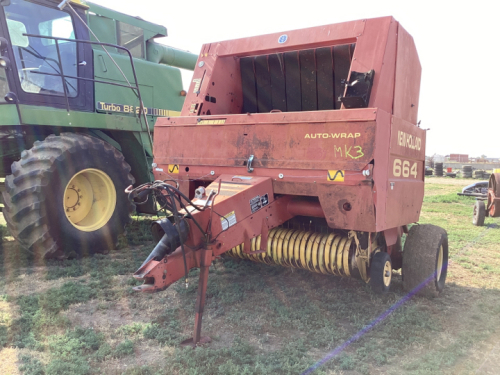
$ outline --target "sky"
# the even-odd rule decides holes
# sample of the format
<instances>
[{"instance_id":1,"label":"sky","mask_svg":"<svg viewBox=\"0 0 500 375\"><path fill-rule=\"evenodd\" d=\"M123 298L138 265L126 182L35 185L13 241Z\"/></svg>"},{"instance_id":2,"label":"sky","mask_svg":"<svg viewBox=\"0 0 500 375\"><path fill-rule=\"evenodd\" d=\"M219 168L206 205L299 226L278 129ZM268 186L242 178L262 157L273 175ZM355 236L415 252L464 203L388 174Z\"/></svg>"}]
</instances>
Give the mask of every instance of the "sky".
<instances>
[{"instance_id":1,"label":"sky","mask_svg":"<svg viewBox=\"0 0 500 375\"><path fill-rule=\"evenodd\" d=\"M422 66L419 113L422 128L427 129L426 155L460 153L475 157L483 155L500 158L500 119L495 116L496 110L500 108L500 67L495 64L500 61L498 49L500 33L495 1L463 2L443 0L397 1L390 0L324 1L313 0L293 1L254 0L250 1L148 0L135 1L123 0L93 0L93 2L167 27L169 37L156 40L161 43L198 54L203 43L207 43L361 19L385 16L393 16L413 36ZM189 86L191 72L184 72L183 77L185 87Z\"/></svg>"}]
</instances>

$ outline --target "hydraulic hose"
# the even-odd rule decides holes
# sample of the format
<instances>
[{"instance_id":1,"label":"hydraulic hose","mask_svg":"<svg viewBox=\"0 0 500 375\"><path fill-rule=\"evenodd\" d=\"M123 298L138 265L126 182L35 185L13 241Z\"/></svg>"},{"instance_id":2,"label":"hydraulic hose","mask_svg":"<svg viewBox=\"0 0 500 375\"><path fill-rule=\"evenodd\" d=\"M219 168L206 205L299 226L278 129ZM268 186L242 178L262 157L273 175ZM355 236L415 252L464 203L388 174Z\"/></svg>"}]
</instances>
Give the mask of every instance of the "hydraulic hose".
<instances>
[{"instance_id":1,"label":"hydraulic hose","mask_svg":"<svg viewBox=\"0 0 500 375\"><path fill-rule=\"evenodd\" d=\"M163 219L157 222L159 223L165 233L161 239L143 263L140 268L146 265L149 261L153 259L158 261L162 259L167 255L171 253L185 242L189 231L189 227L186 220L179 220L178 224L174 225L167 219Z\"/></svg>"}]
</instances>

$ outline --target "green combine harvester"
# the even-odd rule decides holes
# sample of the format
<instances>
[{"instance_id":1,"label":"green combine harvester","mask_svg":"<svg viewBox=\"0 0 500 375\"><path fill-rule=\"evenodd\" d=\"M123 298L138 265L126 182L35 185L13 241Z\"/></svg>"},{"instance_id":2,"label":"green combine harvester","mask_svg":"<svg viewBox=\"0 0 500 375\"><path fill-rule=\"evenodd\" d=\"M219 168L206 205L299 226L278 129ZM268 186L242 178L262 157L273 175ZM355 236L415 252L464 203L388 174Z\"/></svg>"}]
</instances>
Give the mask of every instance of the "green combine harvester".
<instances>
[{"instance_id":1,"label":"green combine harvester","mask_svg":"<svg viewBox=\"0 0 500 375\"><path fill-rule=\"evenodd\" d=\"M159 116L168 117L179 115L185 97L179 68L193 70L198 56L153 42L154 38L167 36L167 28L93 4L78 1L26 0L0 0L0 177L6 177L3 189L3 212L10 231L20 244L41 258L61 258L66 256L88 254L112 248L135 208L124 191L130 185L138 185L152 180L152 142L154 123ZM156 213L154 203L137 206L139 213Z\"/></svg>"}]
</instances>

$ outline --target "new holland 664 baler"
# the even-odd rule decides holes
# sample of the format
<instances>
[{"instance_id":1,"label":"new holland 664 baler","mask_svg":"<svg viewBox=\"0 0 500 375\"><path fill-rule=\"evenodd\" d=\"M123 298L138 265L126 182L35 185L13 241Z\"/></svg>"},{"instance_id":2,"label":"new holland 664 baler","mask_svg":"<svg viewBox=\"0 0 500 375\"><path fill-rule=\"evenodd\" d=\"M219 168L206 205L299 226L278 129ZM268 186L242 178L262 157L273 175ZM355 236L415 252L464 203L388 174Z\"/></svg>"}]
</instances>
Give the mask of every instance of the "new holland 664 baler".
<instances>
[{"instance_id":1,"label":"new holland 664 baler","mask_svg":"<svg viewBox=\"0 0 500 375\"><path fill-rule=\"evenodd\" d=\"M392 270L402 268L404 287L408 290L436 293L443 289L448 258L447 231L431 225L413 225L409 231L407 225L418 221L424 193L424 161L426 132L417 125L421 68L412 37L391 17L349 22L204 45L198 59L189 91L180 117L159 119L156 125L154 144L156 182L132 190L131 198L144 197L152 191L162 207L173 213L172 219L159 222L155 231L163 236L154 250L134 276L145 283L135 289L150 292L164 289L187 274L191 268L201 268L193 344L199 343L209 264L223 254L261 262L305 269L324 274L357 277L370 284L376 292L386 292L390 286ZM400 240L407 233L403 252Z\"/></svg>"}]
</instances>

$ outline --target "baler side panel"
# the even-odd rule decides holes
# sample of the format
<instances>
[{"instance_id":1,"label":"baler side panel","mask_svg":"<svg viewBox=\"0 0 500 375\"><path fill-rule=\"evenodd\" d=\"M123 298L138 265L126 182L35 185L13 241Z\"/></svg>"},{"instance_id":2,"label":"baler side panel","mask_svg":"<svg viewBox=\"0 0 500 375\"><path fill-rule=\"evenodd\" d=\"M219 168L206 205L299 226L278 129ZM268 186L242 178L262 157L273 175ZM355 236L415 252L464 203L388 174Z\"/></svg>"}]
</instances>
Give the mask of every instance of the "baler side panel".
<instances>
[{"instance_id":1,"label":"baler side panel","mask_svg":"<svg viewBox=\"0 0 500 375\"><path fill-rule=\"evenodd\" d=\"M394 98L394 108L393 112L394 116L400 118L413 124L417 124L420 85L421 75L421 67L415 45L413 39L400 24L398 30L397 60L396 71L395 91Z\"/></svg>"},{"instance_id":2,"label":"baler side panel","mask_svg":"<svg viewBox=\"0 0 500 375\"><path fill-rule=\"evenodd\" d=\"M373 177L374 183L372 193L373 191L373 199L376 209L376 215L377 231L381 231L387 229L385 222L386 212L386 200L388 180L388 174L387 165L389 161L389 153L388 146L390 138L390 129L391 115L385 111L379 110L377 113L377 131L375 139L374 137L375 149L375 154L373 172Z\"/></svg>"},{"instance_id":3,"label":"baler side panel","mask_svg":"<svg viewBox=\"0 0 500 375\"><path fill-rule=\"evenodd\" d=\"M369 106L382 110L388 113L392 113L393 109L395 78L395 73L397 50L397 32L399 23L392 18L389 28L388 36L383 58L382 65L379 70L375 72L373 92Z\"/></svg>"},{"instance_id":4,"label":"baler side panel","mask_svg":"<svg viewBox=\"0 0 500 375\"><path fill-rule=\"evenodd\" d=\"M355 49L351 66L351 71L362 72L367 72L374 68L375 72L375 77L371 93L369 107L377 107L389 113L392 111L392 93L388 94L387 92L383 91L385 87L379 87L381 82L388 79L390 81L394 77L378 77L382 70L384 58L388 44L389 35L389 31L395 32L395 30L391 30L391 25L396 21L390 17L367 20L366 25L362 35L358 38Z\"/></svg>"},{"instance_id":5,"label":"baler side panel","mask_svg":"<svg viewBox=\"0 0 500 375\"><path fill-rule=\"evenodd\" d=\"M375 211L375 206L373 201L373 197L371 184L359 185L357 186L343 186L339 185L329 186L318 186L318 195L321 206L325 214L326 221L331 228L336 228L348 230L353 229L359 231L376 232ZM351 207L347 211L346 207Z\"/></svg>"},{"instance_id":6,"label":"baler side panel","mask_svg":"<svg viewBox=\"0 0 500 375\"><path fill-rule=\"evenodd\" d=\"M389 182L386 198L386 220L385 224L387 228L395 227L418 221L421 209L424 193L424 178L425 146L426 131L414 125L396 117L392 117L391 133L390 140L390 156L387 165L388 170Z\"/></svg>"},{"instance_id":7,"label":"baler side panel","mask_svg":"<svg viewBox=\"0 0 500 375\"><path fill-rule=\"evenodd\" d=\"M182 115L200 116L205 115L232 114L240 114L242 106L242 95L240 65L238 60L231 57L221 58L209 54L200 58L199 61L203 61L203 68L197 66L182 110Z\"/></svg>"}]
</instances>

